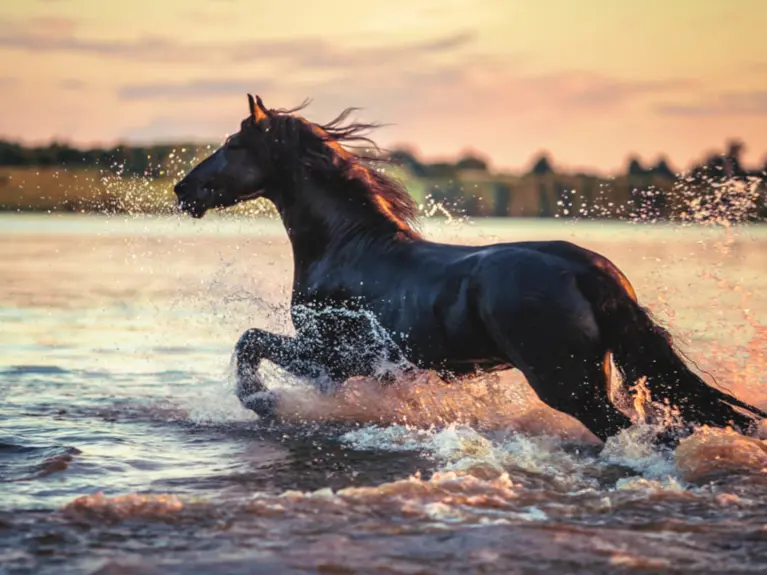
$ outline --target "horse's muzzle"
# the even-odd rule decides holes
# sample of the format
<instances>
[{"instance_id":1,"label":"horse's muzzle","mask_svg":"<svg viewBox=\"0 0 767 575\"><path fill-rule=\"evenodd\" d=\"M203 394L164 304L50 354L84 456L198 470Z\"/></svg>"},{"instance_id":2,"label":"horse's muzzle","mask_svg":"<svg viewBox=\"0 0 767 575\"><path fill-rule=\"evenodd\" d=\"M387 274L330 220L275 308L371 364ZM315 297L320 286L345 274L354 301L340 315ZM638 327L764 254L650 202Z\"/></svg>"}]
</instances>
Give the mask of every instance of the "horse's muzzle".
<instances>
[{"instance_id":1,"label":"horse's muzzle","mask_svg":"<svg viewBox=\"0 0 767 575\"><path fill-rule=\"evenodd\" d=\"M183 180L174 187L174 192L177 197L177 202L176 207L177 211L188 214L196 218L200 218L204 216L208 207L205 201L200 196L199 190L195 190L189 183Z\"/></svg>"}]
</instances>

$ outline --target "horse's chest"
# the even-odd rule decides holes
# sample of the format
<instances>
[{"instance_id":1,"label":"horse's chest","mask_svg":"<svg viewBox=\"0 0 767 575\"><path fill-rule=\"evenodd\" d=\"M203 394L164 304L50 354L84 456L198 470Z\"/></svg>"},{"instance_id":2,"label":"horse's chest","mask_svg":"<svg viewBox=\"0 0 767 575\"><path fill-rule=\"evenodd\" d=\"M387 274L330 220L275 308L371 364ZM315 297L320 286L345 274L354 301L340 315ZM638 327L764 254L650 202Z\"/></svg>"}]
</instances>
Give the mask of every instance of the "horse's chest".
<instances>
[{"instance_id":1,"label":"horse's chest","mask_svg":"<svg viewBox=\"0 0 767 575\"><path fill-rule=\"evenodd\" d=\"M319 307L336 307L356 309L363 307L369 307L370 302L376 299L375 294L375 285L368 280L359 270L334 267L330 268L319 267L294 282L292 303L300 305L310 304Z\"/></svg>"}]
</instances>

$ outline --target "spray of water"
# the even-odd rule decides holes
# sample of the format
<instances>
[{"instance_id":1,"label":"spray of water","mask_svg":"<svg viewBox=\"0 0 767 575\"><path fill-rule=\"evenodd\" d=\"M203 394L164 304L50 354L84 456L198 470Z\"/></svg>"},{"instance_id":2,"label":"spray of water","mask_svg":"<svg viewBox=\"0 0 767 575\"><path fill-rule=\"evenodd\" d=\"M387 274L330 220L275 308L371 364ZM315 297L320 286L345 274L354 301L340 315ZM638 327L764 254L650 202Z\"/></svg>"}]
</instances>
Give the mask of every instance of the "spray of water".
<instances>
[{"instance_id":1,"label":"spray of water","mask_svg":"<svg viewBox=\"0 0 767 575\"><path fill-rule=\"evenodd\" d=\"M559 478L584 478L584 465L595 465L562 451L562 440L589 441L593 439L575 422L542 406L518 374L488 375L464 382L448 383L431 373L407 373L388 386L361 377L349 381L333 395L321 394L310 381L301 381L268 364L261 369L268 388L281 391L280 415L288 421L300 422L338 420L363 426L342 439L355 449L400 449L428 451L448 471L488 478L519 469ZM756 179L702 182L709 192L701 194L701 181L681 176L673 186L671 208L666 192L653 187L635 191L630 205L615 205L607 184L601 185L593 202L588 202L574 189L561 195L558 215L576 221L611 217L638 225L658 225L670 220L684 227L701 226L724 231L724 239L715 238L714 246L721 254L716 267L705 272L728 293L740 290L721 270L736 248L740 231L763 210L764 196ZM641 472L644 480L677 482L698 479L725 468L764 466L764 443L724 431L703 430L683 442L673 459L654 451L648 440L657 429L638 426L609 441L600 458L598 465L624 465ZM218 269L204 279L198 289L177 298L181 307L206 306L204 329L220 329L223 341L233 341L244 326L259 325L290 334L288 301L274 302L246 272L237 273L234 263L242 254L223 254ZM169 155L167 162L145 177L127 176L119 163L102 172L98 184L105 191L89 204L87 209L132 217L173 211L172 190L156 184L151 176L179 177L211 150L181 149ZM767 366L764 352L767 332L745 305L755 294L742 291L744 318L755 333L735 359L727 344L712 356L738 388L763 386ZM189 418L200 423L232 420L257 421L256 416L239 406L234 395L235 382L230 374L187 401ZM420 207L423 218L439 218L455 228L475 224L455 207L428 195ZM218 217L275 219L275 209L264 200L240 205ZM665 315L673 322L672 310L664 309ZM245 252L247 242L236 251ZM505 436L493 437L500 429ZM629 412L635 405L623 405Z\"/></svg>"}]
</instances>

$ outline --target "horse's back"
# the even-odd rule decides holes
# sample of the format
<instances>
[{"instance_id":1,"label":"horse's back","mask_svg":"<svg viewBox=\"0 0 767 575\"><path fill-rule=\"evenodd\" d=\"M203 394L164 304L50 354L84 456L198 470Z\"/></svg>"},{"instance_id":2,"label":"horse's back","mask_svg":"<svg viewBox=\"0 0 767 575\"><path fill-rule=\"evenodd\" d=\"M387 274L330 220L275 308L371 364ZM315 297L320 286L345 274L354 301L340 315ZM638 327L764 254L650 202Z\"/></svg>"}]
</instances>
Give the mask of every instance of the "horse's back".
<instances>
[{"instance_id":1,"label":"horse's back","mask_svg":"<svg viewBox=\"0 0 767 575\"><path fill-rule=\"evenodd\" d=\"M478 290L480 308L487 314L495 315L506 314L510 321L520 321L524 318L531 317L537 318L540 323L544 318L554 316L564 318L571 316L581 319L590 315L591 306L578 289L578 277L589 272L587 262L568 257L559 246L532 243L500 244L487 252L475 270L474 282L482 288Z\"/></svg>"},{"instance_id":2,"label":"horse's back","mask_svg":"<svg viewBox=\"0 0 767 575\"><path fill-rule=\"evenodd\" d=\"M637 299L635 291L628 279L616 264L603 255L568 241L557 240L549 241L521 242L507 245L522 247L559 258L575 274L580 278L589 279L594 276L603 276L616 283L625 291L627 296L633 300Z\"/></svg>"},{"instance_id":3,"label":"horse's back","mask_svg":"<svg viewBox=\"0 0 767 575\"><path fill-rule=\"evenodd\" d=\"M590 303L577 288L577 276L588 272L586 259L566 258L568 246L539 242L521 242L480 246L430 245L417 256L418 268L403 273L402 293L411 296L404 299L400 313L403 321L412 322L411 331L418 341L430 341L454 358L478 356L483 352L502 357L502 351L497 348L498 335L495 328L522 334L554 332L572 332L579 338L597 339L598 331Z\"/></svg>"},{"instance_id":4,"label":"horse's back","mask_svg":"<svg viewBox=\"0 0 767 575\"><path fill-rule=\"evenodd\" d=\"M580 280L590 275L607 275L625 287L633 295L633 289L618 268L606 257L566 241L528 241L473 246L418 242L386 257L368 257L364 266L366 279L361 289L374 299L398 303L395 307L385 306L404 323L436 314L439 321L449 324L474 313L477 301L484 301L486 305L503 306L509 314L516 309L532 310L537 305L558 309L563 314L572 310L582 316L584 301L577 287ZM375 282L366 281L375 277Z\"/></svg>"}]
</instances>

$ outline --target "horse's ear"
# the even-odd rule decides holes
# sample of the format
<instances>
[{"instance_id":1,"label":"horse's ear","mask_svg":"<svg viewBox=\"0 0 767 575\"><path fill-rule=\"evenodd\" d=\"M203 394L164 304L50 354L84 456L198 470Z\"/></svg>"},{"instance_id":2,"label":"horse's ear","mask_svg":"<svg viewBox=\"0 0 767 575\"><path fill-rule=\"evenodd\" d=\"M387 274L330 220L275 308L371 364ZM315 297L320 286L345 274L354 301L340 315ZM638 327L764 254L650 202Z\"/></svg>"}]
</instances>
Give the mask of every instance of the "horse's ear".
<instances>
[{"instance_id":1,"label":"horse's ear","mask_svg":"<svg viewBox=\"0 0 767 575\"><path fill-rule=\"evenodd\" d=\"M257 95L255 96L256 100L257 107L264 111L266 114L267 110L260 96Z\"/></svg>"},{"instance_id":2,"label":"horse's ear","mask_svg":"<svg viewBox=\"0 0 767 575\"><path fill-rule=\"evenodd\" d=\"M269 119L270 114L264 105L262 100L257 94L255 97L255 102L249 94L249 102L251 109L251 114L256 122L256 123L260 123Z\"/></svg>"},{"instance_id":3,"label":"horse's ear","mask_svg":"<svg viewBox=\"0 0 767 575\"><path fill-rule=\"evenodd\" d=\"M268 119L270 114L265 107L260 97L248 94L248 99L250 115L258 125Z\"/></svg>"}]
</instances>

